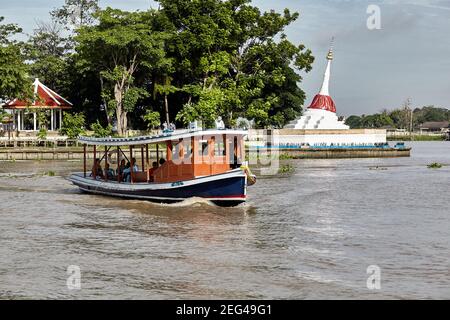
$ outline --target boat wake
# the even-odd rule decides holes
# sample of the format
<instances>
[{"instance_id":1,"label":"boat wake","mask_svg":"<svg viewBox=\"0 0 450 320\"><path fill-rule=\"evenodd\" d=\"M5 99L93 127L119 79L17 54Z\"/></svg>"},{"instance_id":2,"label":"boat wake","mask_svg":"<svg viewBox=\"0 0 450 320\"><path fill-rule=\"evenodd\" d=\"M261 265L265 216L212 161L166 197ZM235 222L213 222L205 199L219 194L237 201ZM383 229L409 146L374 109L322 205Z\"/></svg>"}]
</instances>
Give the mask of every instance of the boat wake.
<instances>
[{"instance_id":1,"label":"boat wake","mask_svg":"<svg viewBox=\"0 0 450 320\"><path fill-rule=\"evenodd\" d=\"M217 205L210 201L204 198L196 197L192 197L179 202L169 203L165 203L151 202L154 204L162 206L175 207L187 207L196 206L207 205L211 206L216 207Z\"/></svg>"}]
</instances>

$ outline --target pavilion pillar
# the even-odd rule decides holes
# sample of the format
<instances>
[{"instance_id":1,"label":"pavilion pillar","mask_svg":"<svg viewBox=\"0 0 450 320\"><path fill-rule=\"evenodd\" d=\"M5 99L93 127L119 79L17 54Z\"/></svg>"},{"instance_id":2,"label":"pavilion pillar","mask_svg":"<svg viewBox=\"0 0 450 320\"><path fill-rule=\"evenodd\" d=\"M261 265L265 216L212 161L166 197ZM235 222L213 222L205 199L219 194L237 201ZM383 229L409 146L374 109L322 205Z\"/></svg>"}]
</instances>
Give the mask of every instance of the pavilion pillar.
<instances>
[{"instance_id":1,"label":"pavilion pillar","mask_svg":"<svg viewBox=\"0 0 450 320\"><path fill-rule=\"evenodd\" d=\"M20 127L21 123L21 115L20 110L18 110L18 114L17 127L18 131L21 131L21 125Z\"/></svg>"},{"instance_id":2,"label":"pavilion pillar","mask_svg":"<svg viewBox=\"0 0 450 320\"><path fill-rule=\"evenodd\" d=\"M37 117L36 112L33 112L33 119L34 127L34 131L37 131Z\"/></svg>"},{"instance_id":3,"label":"pavilion pillar","mask_svg":"<svg viewBox=\"0 0 450 320\"><path fill-rule=\"evenodd\" d=\"M62 129L62 121L63 117L62 116L63 111L64 110L60 109L59 116L59 129Z\"/></svg>"},{"instance_id":4,"label":"pavilion pillar","mask_svg":"<svg viewBox=\"0 0 450 320\"><path fill-rule=\"evenodd\" d=\"M25 114L25 110L22 111L21 120L21 130L24 130L24 122Z\"/></svg>"},{"instance_id":5,"label":"pavilion pillar","mask_svg":"<svg viewBox=\"0 0 450 320\"><path fill-rule=\"evenodd\" d=\"M55 110L51 109L51 117L50 115L51 119L51 131L54 131L54 111Z\"/></svg>"},{"instance_id":6,"label":"pavilion pillar","mask_svg":"<svg viewBox=\"0 0 450 320\"><path fill-rule=\"evenodd\" d=\"M12 112L13 120L13 124L14 128L12 129L16 130L17 129L16 122L16 112L13 108Z\"/></svg>"}]
</instances>

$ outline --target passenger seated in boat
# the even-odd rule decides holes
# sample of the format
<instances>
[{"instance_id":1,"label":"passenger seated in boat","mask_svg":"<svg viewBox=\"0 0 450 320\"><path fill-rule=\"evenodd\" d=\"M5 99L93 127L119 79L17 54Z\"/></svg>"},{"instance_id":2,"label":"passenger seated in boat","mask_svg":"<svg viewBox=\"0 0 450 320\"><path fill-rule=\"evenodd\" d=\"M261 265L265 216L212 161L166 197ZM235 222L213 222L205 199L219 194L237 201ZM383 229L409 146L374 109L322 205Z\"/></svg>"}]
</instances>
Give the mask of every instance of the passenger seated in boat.
<instances>
[{"instance_id":1,"label":"passenger seated in boat","mask_svg":"<svg viewBox=\"0 0 450 320\"><path fill-rule=\"evenodd\" d=\"M127 171L130 170L130 163L128 160L124 166L123 171L122 169L121 181L126 182L126 179L125 174L127 169Z\"/></svg>"},{"instance_id":2,"label":"passenger seated in boat","mask_svg":"<svg viewBox=\"0 0 450 320\"><path fill-rule=\"evenodd\" d=\"M96 158L94 162L94 164L91 171L91 177L98 177L102 178L104 177L103 172L100 161L100 159Z\"/></svg>"},{"instance_id":3,"label":"passenger seated in boat","mask_svg":"<svg viewBox=\"0 0 450 320\"><path fill-rule=\"evenodd\" d=\"M116 173L117 175L120 180L121 181L122 181L123 173L125 169L125 159L122 159L117 169Z\"/></svg>"},{"instance_id":4,"label":"passenger seated in boat","mask_svg":"<svg viewBox=\"0 0 450 320\"><path fill-rule=\"evenodd\" d=\"M158 164L155 160L152 164L152 169L151 167L148 171L148 182L154 182L154 173L157 168L158 168Z\"/></svg>"},{"instance_id":5,"label":"passenger seated in boat","mask_svg":"<svg viewBox=\"0 0 450 320\"><path fill-rule=\"evenodd\" d=\"M106 163L105 166L105 170L104 174L107 178L109 180L114 180L115 176L114 178L114 170L110 168L110 167L109 163Z\"/></svg>"},{"instance_id":6,"label":"passenger seated in boat","mask_svg":"<svg viewBox=\"0 0 450 320\"><path fill-rule=\"evenodd\" d=\"M161 166L167 161L163 158L161 158L159 161L159 165Z\"/></svg>"},{"instance_id":7,"label":"passenger seated in boat","mask_svg":"<svg viewBox=\"0 0 450 320\"><path fill-rule=\"evenodd\" d=\"M125 169L124 170L124 181L129 182L131 182L131 168L132 168L134 173L138 172L139 170L138 166L136 164L136 159L134 158L132 158L130 167Z\"/></svg>"}]
</instances>

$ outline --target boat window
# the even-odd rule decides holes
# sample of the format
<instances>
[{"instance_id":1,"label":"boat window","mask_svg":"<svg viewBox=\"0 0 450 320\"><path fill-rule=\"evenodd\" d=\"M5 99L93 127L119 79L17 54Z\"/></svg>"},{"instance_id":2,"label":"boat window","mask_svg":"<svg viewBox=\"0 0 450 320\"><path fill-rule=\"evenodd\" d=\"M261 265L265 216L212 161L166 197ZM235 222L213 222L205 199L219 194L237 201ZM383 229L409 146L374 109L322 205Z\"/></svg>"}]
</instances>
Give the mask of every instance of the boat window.
<instances>
[{"instance_id":1,"label":"boat window","mask_svg":"<svg viewBox=\"0 0 450 320\"><path fill-rule=\"evenodd\" d=\"M184 152L184 158L186 159L191 157L192 153L192 145L190 140L185 140L184 142L183 140Z\"/></svg>"},{"instance_id":2,"label":"boat window","mask_svg":"<svg viewBox=\"0 0 450 320\"><path fill-rule=\"evenodd\" d=\"M172 148L172 158L173 160L177 160L180 159L180 152L182 148L182 143L179 143L178 141L176 142L172 142L173 147Z\"/></svg>"},{"instance_id":3,"label":"boat window","mask_svg":"<svg viewBox=\"0 0 450 320\"><path fill-rule=\"evenodd\" d=\"M225 149L223 141L216 141L214 145L214 152L215 156L224 156L225 154Z\"/></svg>"},{"instance_id":4,"label":"boat window","mask_svg":"<svg viewBox=\"0 0 450 320\"><path fill-rule=\"evenodd\" d=\"M206 140L200 140L199 143L199 155L208 156L208 141Z\"/></svg>"}]
</instances>

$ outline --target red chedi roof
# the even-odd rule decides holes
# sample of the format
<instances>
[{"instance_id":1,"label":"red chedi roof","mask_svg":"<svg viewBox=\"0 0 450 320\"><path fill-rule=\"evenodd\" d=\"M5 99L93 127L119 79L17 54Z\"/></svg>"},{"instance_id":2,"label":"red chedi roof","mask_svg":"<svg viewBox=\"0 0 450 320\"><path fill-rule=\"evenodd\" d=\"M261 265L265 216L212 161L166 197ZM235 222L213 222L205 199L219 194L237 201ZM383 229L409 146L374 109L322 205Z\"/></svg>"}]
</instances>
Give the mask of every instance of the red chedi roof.
<instances>
[{"instance_id":1,"label":"red chedi roof","mask_svg":"<svg viewBox=\"0 0 450 320\"><path fill-rule=\"evenodd\" d=\"M36 79L34 84L34 89L36 96L35 100L31 103L17 99L11 100L4 104L3 108L8 109L12 109L35 108L48 108L52 109L55 108L70 109L72 106L72 104L61 96L40 82Z\"/></svg>"},{"instance_id":2,"label":"red chedi roof","mask_svg":"<svg viewBox=\"0 0 450 320\"><path fill-rule=\"evenodd\" d=\"M308 108L311 109L319 109L329 111L335 113L336 113L336 107L334 102L330 96L326 95L317 94L314 98L311 104Z\"/></svg>"}]
</instances>

